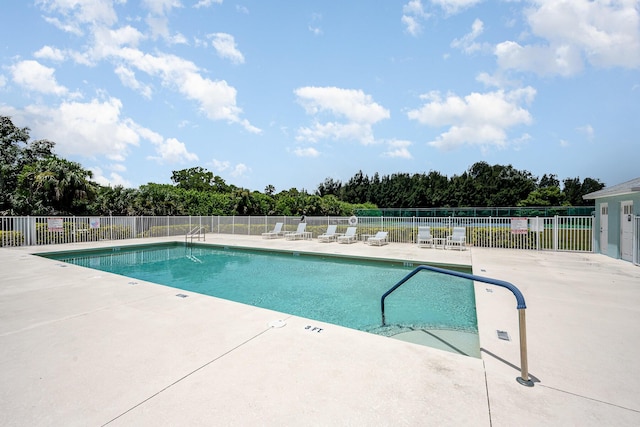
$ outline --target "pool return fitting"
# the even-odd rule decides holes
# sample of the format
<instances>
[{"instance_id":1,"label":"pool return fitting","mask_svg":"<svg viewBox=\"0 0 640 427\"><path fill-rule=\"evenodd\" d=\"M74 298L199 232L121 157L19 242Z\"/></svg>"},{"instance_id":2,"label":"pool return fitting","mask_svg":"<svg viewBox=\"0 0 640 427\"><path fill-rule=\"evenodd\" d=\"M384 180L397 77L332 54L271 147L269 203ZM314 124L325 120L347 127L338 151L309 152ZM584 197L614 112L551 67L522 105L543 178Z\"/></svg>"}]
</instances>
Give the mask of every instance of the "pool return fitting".
<instances>
[{"instance_id":1,"label":"pool return fitting","mask_svg":"<svg viewBox=\"0 0 640 427\"><path fill-rule=\"evenodd\" d=\"M519 334L520 346L521 376L515 379L520 384L529 387L534 387L534 382L529 378L527 356L526 331L526 320L525 316L526 304L523 296L519 289L509 282L502 281L466 273L429 266L422 265L417 267L384 294L381 298L382 327L386 325L385 318L385 307L384 302L386 297L419 272L423 270L433 271L434 272L486 283L506 288L512 292L516 299L519 318Z\"/></svg>"}]
</instances>

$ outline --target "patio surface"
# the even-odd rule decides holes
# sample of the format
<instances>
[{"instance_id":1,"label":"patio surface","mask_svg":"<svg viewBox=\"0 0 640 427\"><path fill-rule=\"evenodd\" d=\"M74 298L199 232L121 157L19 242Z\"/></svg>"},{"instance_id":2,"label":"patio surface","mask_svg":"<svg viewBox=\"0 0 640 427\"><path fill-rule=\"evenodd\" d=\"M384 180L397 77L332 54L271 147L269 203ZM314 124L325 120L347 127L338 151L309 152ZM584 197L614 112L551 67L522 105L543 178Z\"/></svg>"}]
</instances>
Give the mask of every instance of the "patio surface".
<instances>
[{"instance_id":1,"label":"patio surface","mask_svg":"<svg viewBox=\"0 0 640 427\"><path fill-rule=\"evenodd\" d=\"M0 249L0 412L4 426L277 425L333 425L420 426L429 425L510 426L569 425L592 426L640 426L640 268L599 254L544 252L473 248L463 251L434 249L394 243L377 248L358 243L348 245L243 236L207 234L205 243L393 259L443 265L472 265L474 274L514 283L526 297L529 372L536 386L527 388L515 382L520 370L516 300L508 290L478 282L475 286L482 359L478 359L315 321L158 285L101 272L38 257L33 253L176 240L167 238ZM495 331L507 330L512 341L499 340ZM287 322L282 328L269 325L278 319ZM188 298L176 298L176 293L188 294Z\"/></svg>"}]
</instances>

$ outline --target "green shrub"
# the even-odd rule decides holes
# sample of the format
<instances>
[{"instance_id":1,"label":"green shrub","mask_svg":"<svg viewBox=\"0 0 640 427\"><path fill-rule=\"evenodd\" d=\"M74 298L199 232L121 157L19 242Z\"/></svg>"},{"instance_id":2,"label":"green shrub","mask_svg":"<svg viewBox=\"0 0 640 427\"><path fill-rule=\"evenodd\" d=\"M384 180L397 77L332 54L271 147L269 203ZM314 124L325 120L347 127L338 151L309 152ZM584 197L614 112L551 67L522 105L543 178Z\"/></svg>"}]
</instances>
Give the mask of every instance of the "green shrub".
<instances>
[{"instance_id":1,"label":"green shrub","mask_svg":"<svg viewBox=\"0 0 640 427\"><path fill-rule=\"evenodd\" d=\"M17 231L0 231L0 247L7 246L21 246L25 244L24 237L24 233Z\"/></svg>"}]
</instances>

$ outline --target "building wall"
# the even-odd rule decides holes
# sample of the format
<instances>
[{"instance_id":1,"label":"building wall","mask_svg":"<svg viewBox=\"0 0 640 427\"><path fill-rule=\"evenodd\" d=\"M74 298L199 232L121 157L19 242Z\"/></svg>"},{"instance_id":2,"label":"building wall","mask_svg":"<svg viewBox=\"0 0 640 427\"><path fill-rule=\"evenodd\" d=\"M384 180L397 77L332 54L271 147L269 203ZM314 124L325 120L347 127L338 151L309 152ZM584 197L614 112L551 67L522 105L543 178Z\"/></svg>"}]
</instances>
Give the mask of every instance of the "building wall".
<instances>
[{"instance_id":1,"label":"building wall","mask_svg":"<svg viewBox=\"0 0 640 427\"><path fill-rule=\"evenodd\" d=\"M633 215L640 215L640 193L633 193L619 196L604 197L596 200L594 228L594 251L617 259L621 259L621 202L628 201L633 201ZM600 246L601 212L601 206L604 202L608 204L608 244L604 251Z\"/></svg>"}]
</instances>

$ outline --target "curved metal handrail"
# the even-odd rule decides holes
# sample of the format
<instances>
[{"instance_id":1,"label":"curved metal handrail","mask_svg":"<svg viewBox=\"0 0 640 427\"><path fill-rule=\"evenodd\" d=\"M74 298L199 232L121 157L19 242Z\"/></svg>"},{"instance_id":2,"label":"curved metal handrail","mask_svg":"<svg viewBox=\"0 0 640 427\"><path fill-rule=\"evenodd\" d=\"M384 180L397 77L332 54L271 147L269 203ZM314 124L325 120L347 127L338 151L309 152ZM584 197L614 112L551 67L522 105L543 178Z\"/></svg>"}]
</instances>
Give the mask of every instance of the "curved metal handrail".
<instances>
[{"instance_id":1,"label":"curved metal handrail","mask_svg":"<svg viewBox=\"0 0 640 427\"><path fill-rule=\"evenodd\" d=\"M420 265L391 288L381 297L382 326L385 326L385 309L384 302L386 297L410 279L420 271L426 270L490 284L506 288L512 292L516 298L519 317L520 355L521 361L521 376L515 379L521 384L529 387L533 386L533 381L529 379L528 370L526 336L526 324L525 313L526 305L524 297L518 288L511 283L481 276L425 265Z\"/></svg>"}]
</instances>

